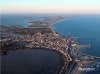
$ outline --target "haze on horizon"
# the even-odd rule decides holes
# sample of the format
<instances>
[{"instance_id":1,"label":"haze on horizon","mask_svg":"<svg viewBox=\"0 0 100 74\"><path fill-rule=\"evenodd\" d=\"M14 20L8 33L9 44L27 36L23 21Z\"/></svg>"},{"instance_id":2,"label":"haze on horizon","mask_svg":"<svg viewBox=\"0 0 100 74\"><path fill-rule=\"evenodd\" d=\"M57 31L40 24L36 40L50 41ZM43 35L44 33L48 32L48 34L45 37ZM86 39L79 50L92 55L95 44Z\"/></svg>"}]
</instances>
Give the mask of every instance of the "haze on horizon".
<instances>
[{"instance_id":1,"label":"haze on horizon","mask_svg":"<svg viewBox=\"0 0 100 74\"><path fill-rule=\"evenodd\" d=\"M0 13L87 13L91 14L91 13L95 14L93 13L99 13L100 15L100 0L0 0L0 6L1 8Z\"/></svg>"}]
</instances>

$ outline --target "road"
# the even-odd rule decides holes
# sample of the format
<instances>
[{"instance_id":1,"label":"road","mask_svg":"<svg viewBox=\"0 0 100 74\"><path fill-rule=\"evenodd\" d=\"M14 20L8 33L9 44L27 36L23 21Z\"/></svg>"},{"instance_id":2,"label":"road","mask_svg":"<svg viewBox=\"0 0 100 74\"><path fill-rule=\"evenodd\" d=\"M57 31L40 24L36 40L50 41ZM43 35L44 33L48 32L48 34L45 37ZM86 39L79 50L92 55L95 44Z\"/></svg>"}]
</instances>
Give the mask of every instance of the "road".
<instances>
[{"instance_id":1,"label":"road","mask_svg":"<svg viewBox=\"0 0 100 74\"><path fill-rule=\"evenodd\" d=\"M76 74L73 72L77 72L77 71L79 67L79 65L76 60L78 60L76 58L77 56L74 50L74 49L71 48L71 39L69 39L68 50L65 52L69 52L68 53L72 59L72 63L71 61L70 65L66 70L65 74L74 74L72 73Z\"/></svg>"}]
</instances>

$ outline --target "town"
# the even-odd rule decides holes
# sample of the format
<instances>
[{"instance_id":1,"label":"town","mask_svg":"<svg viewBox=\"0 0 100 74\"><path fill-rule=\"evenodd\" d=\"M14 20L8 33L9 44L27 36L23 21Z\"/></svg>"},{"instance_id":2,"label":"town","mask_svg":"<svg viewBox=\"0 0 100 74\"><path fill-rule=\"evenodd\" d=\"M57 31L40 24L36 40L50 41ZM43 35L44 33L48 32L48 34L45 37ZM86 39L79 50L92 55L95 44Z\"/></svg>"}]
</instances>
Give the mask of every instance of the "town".
<instances>
[{"instance_id":1,"label":"town","mask_svg":"<svg viewBox=\"0 0 100 74\"><path fill-rule=\"evenodd\" d=\"M40 22L42 21L33 21L35 22L30 22L32 23L30 27L30 24L29 27L12 27L8 29L7 27L7 30L2 32L3 36L1 37L0 44L1 42L0 49L1 55L5 55L9 54L7 52L11 50L18 50L20 48L32 48L30 49L39 48L46 48L44 49L54 51L56 52L61 55L61 56L63 59L62 65L60 66L58 71L55 73L60 74L61 74L65 72L65 73L70 74L73 72L77 72L78 68L81 66L81 60L82 61L89 61L94 59L94 57L89 56L85 55L83 59L82 56L83 58L83 54L79 54L78 52L80 48L89 47L91 46L89 45L90 46L86 45L79 45L76 40L72 37L65 37L61 35L54 31L52 31L51 25L44 21ZM77 69L75 69L76 67ZM39 25L36 25L37 24ZM83 63L85 62L82 62Z\"/></svg>"}]
</instances>

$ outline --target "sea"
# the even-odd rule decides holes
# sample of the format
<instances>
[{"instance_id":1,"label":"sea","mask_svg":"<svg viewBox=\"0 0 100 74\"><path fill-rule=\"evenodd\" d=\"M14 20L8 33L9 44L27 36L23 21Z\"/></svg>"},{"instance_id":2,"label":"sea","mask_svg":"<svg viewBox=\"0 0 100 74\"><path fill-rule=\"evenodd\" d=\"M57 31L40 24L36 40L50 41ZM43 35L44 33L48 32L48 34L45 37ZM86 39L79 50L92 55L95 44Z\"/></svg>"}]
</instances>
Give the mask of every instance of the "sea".
<instances>
[{"instance_id":1,"label":"sea","mask_svg":"<svg viewBox=\"0 0 100 74\"><path fill-rule=\"evenodd\" d=\"M80 49L80 52L90 55L96 56L100 56L100 16L99 14L87 15L86 15L82 14L84 15L79 15L74 17L74 16L70 18L68 18L62 21L58 22L54 24L53 25L53 30L66 37L69 35L73 37L76 37L76 41L77 40L79 44L90 45L90 48L84 48ZM24 14L22 15L17 14L15 15L16 14L11 15L10 13L10 15L6 14L8 15L4 14L6 15L1 15L1 25L8 25L6 26L13 25L18 25L22 26L27 27L28 22L27 24L27 22L35 19L40 19L44 17L45 16L39 15L27 15L29 14L25 15ZM95 59L96 62L90 65L89 64L87 68L92 68L95 70L89 70L89 71L87 70L82 73L85 74L99 74L100 72L100 59ZM78 37L82 37L83 38L78 38Z\"/></svg>"},{"instance_id":2,"label":"sea","mask_svg":"<svg viewBox=\"0 0 100 74\"><path fill-rule=\"evenodd\" d=\"M54 30L62 35L66 37L70 35L70 36L75 38L76 36L76 39L80 45L90 45L90 48L84 48L80 49L80 53L81 52L85 54L96 56L99 56L100 57L100 15L79 15L81 16L77 16L64 20L53 25L54 26ZM99 74L100 72L100 58L99 59L95 59L95 62L90 64L84 68L85 70L81 73L84 74Z\"/></svg>"}]
</instances>

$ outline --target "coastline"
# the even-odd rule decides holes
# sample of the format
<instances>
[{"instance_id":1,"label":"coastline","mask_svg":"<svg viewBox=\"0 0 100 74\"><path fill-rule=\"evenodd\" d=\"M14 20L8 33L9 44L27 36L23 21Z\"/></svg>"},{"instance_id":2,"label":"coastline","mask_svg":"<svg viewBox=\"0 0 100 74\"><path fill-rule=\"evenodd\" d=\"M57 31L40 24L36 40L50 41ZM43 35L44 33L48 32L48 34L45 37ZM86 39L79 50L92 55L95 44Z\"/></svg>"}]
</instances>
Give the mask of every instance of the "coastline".
<instances>
[{"instance_id":1,"label":"coastline","mask_svg":"<svg viewBox=\"0 0 100 74\"><path fill-rule=\"evenodd\" d=\"M64 70L68 65L71 60L69 55L62 50L60 50L56 48L52 49L52 47L50 50L47 46L47 49L44 45L44 49L48 50L48 49L51 51L53 51L60 55L62 60L61 61L62 64L59 68L59 70L57 70L56 74L60 74L64 72ZM55 34L52 36L56 36L57 34L57 36L62 38L63 39L65 38L60 35L59 34L59 33L54 32L56 33L52 32L52 34ZM24 46L20 46L22 45L15 47L14 51L15 50L16 50L20 48L25 48ZM20 39L18 40L19 39L14 39L14 42L17 42L15 41L20 42ZM25 47L27 48L32 48L33 49L38 47L33 47L29 46L29 47ZM7 51L9 51L9 50L5 51L4 49L3 54L7 54ZM39 47L37 48L41 48L43 47ZM24 39L21 39L21 41L22 40ZM29 40L28 42L30 42ZM25 42L25 39L24 40ZM13 44L13 41L12 42ZM24 41L22 41L22 42L23 42ZM9 45L9 44L8 43L8 45ZM13 50L13 49L12 48L12 50ZM66 50L66 49L65 48L65 50Z\"/></svg>"},{"instance_id":2,"label":"coastline","mask_svg":"<svg viewBox=\"0 0 100 74\"><path fill-rule=\"evenodd\" d=\"M62 50L59 50L59 49L49 49L49 48L43 48L44 49L48 50L49 49L50 51L53 51L62 57L60 56L62 60L61 60L62 65L59 67L59 70L57 70L56 74L62 74L64 71L68 66L69 63L68 63L69 60L72 61L71 57L70 56L69 54ZM68 17L69 18L63 19L63 20L59 20L59 21L52 23L53 26L54 24L73 18L73 17ZM64 38L63 39L65 39L66 38L55 31L52 31L53 29L51 29L52 33L56 34ZM15 50L19 49L20 47L16 48ZM36 47L32 47L32 49L36 48ZM64 50L67 50L67 49L64 49ZM28 47L31 48L31 47ZM27 27L26 27L27 28ZM41 47L42 48L42 47ZM37 49L38 49L38 48Z\"/></svg>"},{"instance_id":3,"label":"coastline","mask_svg":"<svg viewBox=\"0 0 100 74\"><path fill-rule=\"evenodd\" d=\"M56 52L59 56L60 54L62 61L61 59L62 64L63 65L59 67L59 70L57 70L56 74L60 74L64 72L65 68L67 68L67 63L68 59L66 59L71 56L69 55L63 51L62 50L52 49L44 48L44 49ZM68 17L68 18L61 20L58 21L51 24L53 25L60 22L74 18L72 17ZM56 33L54 34L57 34L63 37L64 40L66 38L55 31L51 31L54 32ZM32 49L34 49L33 47ZM52 29L51 28L51 30L52 30ZM41 46L41 48L42 48L42 47ZM38 48L37 47L37 49L38 49ZM67 56L68 56L69 57L67 57ZM71 62L71 59L70 60Z\"/></svg>"},{"instance_id":4,"label":"coastline","mask_svg":"<svg viewBox=\"0 0 100 74\"><path fill-rule=\"evenodd\" d=\"M54 25L60 22L67 20L73 19L74 17L74 16L72 17L68 17L62 20L60 20L51 24L52 25ZM76 17L77 16L75 16L75 17Z\"/></svg>"},{"instance_id":5,"label":"coastline","mask_svg":"<svg viewBox=\"0 0 100 74\"><path fill-rule=\"evenodd\" d=\"M53 24L51 25L56 25L54 24L64 21L69 19L63 19L63 20L56 22ZM57 32L56 31L56 33L57 33ZM59 34L59 33L58 32L58 34ZM89 63L88 62L88 64L89 64Z\"/></svg>"},{"instance_id":6,"label":"coastline","mask_svg":"<svg viewBox=\"0 0 100 74\"><path fill-rule=\"evenodd\" d=\"M45 48L41 48L36 47L32 48L28 48L33 50L40 49L48 51L52 51L57 54L60 58L61 65L59 65L59 67L55 74L59 74L63 73L63 70L62 70L65 66L65 62L66 56L63 52L53 49ZM18 48L14 50L13 49L11 50L8 51L15 51L19 50L20 48ZM20 47L22 48L21 49L25 49L29 47ZM3 56L2 54L1 56ZM6 53L6 55L7 55L7 54Z\"/></svg>"}]
</instances>

